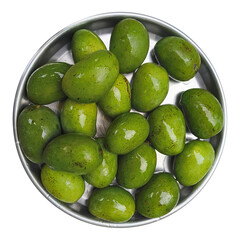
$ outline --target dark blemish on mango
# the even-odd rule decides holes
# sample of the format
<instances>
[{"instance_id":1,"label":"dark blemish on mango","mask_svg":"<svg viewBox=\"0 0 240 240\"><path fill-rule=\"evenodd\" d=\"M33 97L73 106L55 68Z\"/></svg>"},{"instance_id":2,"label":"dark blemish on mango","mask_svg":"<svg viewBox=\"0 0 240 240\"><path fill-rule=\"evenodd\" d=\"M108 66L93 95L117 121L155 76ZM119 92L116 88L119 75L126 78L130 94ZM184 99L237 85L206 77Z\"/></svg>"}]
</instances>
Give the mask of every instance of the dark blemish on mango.
<instances>
[{"instance_id":1,"label":"dark blemish on mango","mask_svg":"<svg viewBox=\"0 0 240 240\"><path fill-rule=\"evenodd\" d=\"M83 167L82 164L83 163L77 162L72 163L76 166L80 167L81 169Z\"/></svg>"},{"instance_id":2,"label":"dark blemish on mango","mask_svg":"<svg viewBox=\"0 0 240 240\"><path fill-rule=\"evenodd\" d=\"M129 82L128 81L125 77L123 78L127 86L127 90L129 98L131 98L131 93L129 87Z\"/></svg>"}]
</instances>

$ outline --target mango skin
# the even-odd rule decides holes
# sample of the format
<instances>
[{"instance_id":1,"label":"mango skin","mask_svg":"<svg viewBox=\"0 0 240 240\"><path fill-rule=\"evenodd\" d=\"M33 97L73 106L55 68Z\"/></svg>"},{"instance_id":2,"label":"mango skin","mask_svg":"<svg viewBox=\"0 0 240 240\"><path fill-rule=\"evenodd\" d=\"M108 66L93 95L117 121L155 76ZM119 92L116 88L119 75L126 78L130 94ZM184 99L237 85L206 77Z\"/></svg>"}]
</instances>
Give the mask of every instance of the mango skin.
<instances>
[{"instance_id":1,"label":"mango skin","mask_svg":"<svg viewBox=\"0 0 240 240\"><path fill-rule=\"evenodd\" d=\"M203 89L199 89L189 89L183 93L180 101L180 105L182 106L187 122L188 126L193 134L198 137L203 139L207 139L216 135L222 130L223 126L223 111L221 106L219 102L216 97L207 90Z\"/></svg>"},{"instance_id":2,"label":"mango skin","mask_svg":"<svg viewBox=\"0 0 240 240\"><path fill-rule=\"evenodd\" d=\"M103 159L101 164L95 169L89 173L83 176L85 181L97 188L102 188L106 187L111 184L116 175L118 162L117 164L117 155L108 151L107 150L104 146L104 138L97 138L96 140L99 144L100 145L103 152Z\"/></svg>"},{"instance_id":3,"label":"mango skin","mask_svg":"<svg viewBox=\"0 0 240 240\"><path fill-rule=\"evenodd\" d=\"M120 21L113 29L110 41L110 50L115 54L119 61L120 73L128 73L133 71L140 66L145 59L147 55L149 47L149 36L147 31L143 24L138 21L134 19L127 18Z\"/></svg>"},{"instance_id":4,"label":"mango skin","mask_svg":"<svg viewBox=\"0 0 240 240\"><path fill-rule=\"evenodd\" d=\"M130 111L131 107L131 92L130 85L127 79L121 74L119 74L117 79L114 84L110 90L107 94L103 96L99 102L99 105L106 115L107 115L112 118L114 118L123 113L128 112Z\"/></svg>"},{"instance_id":5,"label":"mango skin","mask_svg":"<svg viewBox=\"0 0 240 240\"><path fill-rule=\"evenodd\" d=\"M91 31L86 29L80 29L73 34L71 47L72 49L72 55L75 63L81 60L85 57L96 51L101 50L106 50L106 46L105 45L102 41L98 35Z\"/></svg>"},{"instance_id":6,"label":"mango skin","mask_svg":"<svg viewBox=\"0 0 240 240\"><path fill-rule=\"evenodd\" d=\"M162 67L154 63L145 63L139 67L135 74L133 78L132 89L132 105L135 110L142 112L147 112L152 110L162 103L167 95L169 88L169 79L167 71Z\"/></svg>"},{"instance_id":7,"label":"mango skin","mask_svg":"<svg viewBox=\"0 0 240 240\"><path fill-rule=\"evenodd\" d=\"M185 142L186 128L184 117L182 112L177 106L169 104L165 104L158 107L152 112L149 115L148 119L150 127L149 140L156 150L163 154L168 155L175 155L179 154L183 150Z\"/></svg>"},{"instance_id":8,"label":"mango skin","mask_svg":"<svg viewBox=\"0 0 240 240\"><path fill-rule=\"evenodd\" d=\"M66 96L62 90L61 83L62 79L64 75L71 66L71 65L68 64L63 62L56 62L52 63L48 63L40 67L33 72L30 76L28 80L26 89L27 93L27 95L30 101L36 104L44 105L45 104L49 104L53 102L58 101L65 100Z\"/></svg>"},{"instance_id":9,"label":"mango skin","mask_svg":"<svg viewBox=\"0 0 240 240\"><path fill-rule=\"evenodd\" d=\"M65 94L71 99L80 103L88 103L97 102L110 90L118 76L119 72L119 66L117 58L109 51L105 50L100 50L95 52L84 58L80 61L70 68L64 76L62 82L62 88Z\"/></svg>"},{"instance_id":10,"label":"mango skin","mask_svg":"<svg viewBox=\"0 0 240 240\"><path fill-rule=\"evenodd\" d=\"M117 174L117 183L126 188L131 189L142 187L144 185L149 181L152 176L154 172L156 167L156 163L157 159L155 150L148 144L144 143L129 153L125 155L120 155L119 158L119 164Z\"/></svg>"},{"instance_id":11,"label":"mango skin","mask_svg":"<svg viewBox=\"0 0 240 240\"><path fill-rule=\"evenodd\" d=\"M124 222L129 220L133 215L135 211L135 203L133 198L131 194L125 190L118 186L108 186L108 187L101 189L95 189L90 197L88 201L88 208L90 213L95 216L102 219L112 222Z\"/></svg>"},{"instance_id":12,"label":"mango skin","mask_svg":"<svg viewBox=\"0 0 240 240\"><path fill-rule=\"evenodd\" d=\"M73 203L77 201L83 195L85 188L85 184L81 176L78 176L74 174L66 172L60 171L56 171L52 169L48 166L44 165L41 170L41 180L43 185L48 192L60 201L68 203Z\"/></svg>"},{"instance_id":13,"label":"mango skin","mask_svg":"<svg viewBox=\"0 0 240 240\"><path fill-rule=\"evenodd\" d=\"M50 109L48 107L36 105L29 105L23 109L18 118L17 127L18 137L21 148L24 154L30 161L38 164L42 163L42 155L43 149L48 142L55 137L61 134L61 127L60 122L56 114Z\"/></svg>"},{"instance_id":14,"label":"mango skin","mask_svg":"<svg viewBox=\"0 0 240 240\"><path fill-rule=\"evenodd\" d=\"M75 133L69 133L67 134L61 135L54 139L49 143L47 145L44 150L43 155L43 161L52 168L59 171L64 171L72 173L79 175L83 175L88 173L92 171L100 165L102 161L102 151L98 143L90 137L82 135Z\"/></svg>"},{"instance_id":15,"label":"mango skin","mask_svg":"<svg viewBox=\"0 0 240 240\"><path fill-rule=\"evenodd\" d=\"M175 79L181 81L187 81L194 77L198 71L201 63L201 59L196 49L191 43L184 39L179 37L173 36L169 36L159 40L156 44L154 48L155 55L160 65L164 67L167 71L170 76Z\"/></svg>"},{"instance_id":16,"label":"mango skin","mask_svg":"<svg viewBox=\"0 0 240 240\"><path fill-rule=\"evenodd\" d=\"M147 120L141 115L137 113L129 112L131 113L126 113L122 114L113 120L108 129L106 133L105 142L106 148L111 152L118 154L126 154L133 150L144 142L148 136L149 132L149 125Z\"/></svg>"},{"instance_id":17,"label":"mango skin","mask_svg":"<svg viewBox=\"0 0 240 240\"><path fill-rule=\"evenodd\" d=\"M163 216L170 212L177 204L179 200L180 194L180 190L177 182L173 176L169 173L163 173L154 174L148 183L144 186L140 190L136 195L135 200L136 198L136 210L142 215L148 218L155 218Z\"/></svg>"},{"instance_id":18,"label":"mango skin","mask_svg":"<svg viewBox=\"0 0 240 240\"><path fill-rule=\"evenodd\" d=\"M184 150L180 154L175 157L174 166L174 172L177 179L182 185L187 186L191 186L196 184L201 181L201 180L206 174L209 170L213 163L215 158L215 154L214 150L212 146L209 142L197 140L194 140L189 142L185 145Z\"/></svg>"},{"instance_id":19,"label":"mango skin","mask_svg":"<svg viewBox=\"0 0 240 240\"><path fill-rule=\"evenodd\" d=\"M60 118L62 127L65 133L69 133L73 132L80 133L87 136L94 137L96 133L96 129L97 109L97 105L94 103L85 104L81 104L71 100L72 99L67 99L64 103L64 104L62 108Z\"/></svg>"}]
</instances>

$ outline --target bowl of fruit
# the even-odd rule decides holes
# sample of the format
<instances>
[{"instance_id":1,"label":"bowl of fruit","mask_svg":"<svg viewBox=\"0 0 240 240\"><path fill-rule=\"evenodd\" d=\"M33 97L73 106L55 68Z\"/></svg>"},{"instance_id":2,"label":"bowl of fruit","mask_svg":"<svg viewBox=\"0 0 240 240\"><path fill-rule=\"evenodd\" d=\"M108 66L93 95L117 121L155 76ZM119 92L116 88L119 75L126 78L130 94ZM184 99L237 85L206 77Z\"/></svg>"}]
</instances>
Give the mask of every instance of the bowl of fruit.
<instances>
[{"instance_id":1,"label":"bowl of fruit","mask_svg":"<svg viewBox=\"0 0 240 240\"><path fill-rule=\"evenodd\" d=\"M54 205L66 213L80 220L101 226L116 227L133 227L153 222L166 217L183 207L197 195L209 180L216 168L223 150L226 133L226 103L220 81L211 63L201 49L185 34L170 24L155 18L141 14L116 12L97 15L72 24L55 34L40 48L30 61L22 75L16 93L13 112L13 127L16 146L22 164L32 182L43 195Z\"/></svg>"}]
</instances>

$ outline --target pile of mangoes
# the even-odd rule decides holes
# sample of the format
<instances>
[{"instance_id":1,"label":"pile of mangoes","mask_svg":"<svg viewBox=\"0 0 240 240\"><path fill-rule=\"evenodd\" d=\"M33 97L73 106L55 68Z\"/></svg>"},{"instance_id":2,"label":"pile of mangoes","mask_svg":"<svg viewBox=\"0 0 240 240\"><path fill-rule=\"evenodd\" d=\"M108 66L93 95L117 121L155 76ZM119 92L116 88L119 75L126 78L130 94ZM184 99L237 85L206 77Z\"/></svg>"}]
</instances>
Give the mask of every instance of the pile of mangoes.
<instances>
[{"instance_id":1,"label":"pile of mangoes","mask_svg":"<svg viewBox=\"0 0 240 240\"><path fill-rule=\"evenodd\" d=\"M17 128L20 145L25 156L31 161L41 166L41 177L42 183L46 190L57 199L67 203L74 203L83 195L85 188L85 181L95 187L88 201L89 212L96 217L113 222L121 222L128 221L136 211L146 218L155 218L163 216L169 212L177 205L180 195L179 184L186 186L192 186L200 182L209 170L214 161L215 153L211 144L205 140L217 135L223 128L223 113L221 105L215 96L205 89L190 89L182 93L179 106L168 104L160 105L167 96L169 88L169 77L180 82L189 80L194 77L200 67L201 59L196 49L187 40L174 36L164 37L157 42L154 48L154 53L159 64L153 62L143 63L149 51L149 35L144 25L135 19L124 19L117 23L112 32L108 51L101 39L92 31L85 29L80 29L73 34L71 49L75 64L71 65L61 62L54 62L48 63L35 70L29 78L26 87L27 98L33 103L24 108L18 118L18 124ZM157 159L156 150L165 155L175 156L173 170L173 174L165 172L155 173ZM98 106L112 121L104 137L95 138L97 113ZM46 105L56 101L64 101L61 110L59 117ZM198 139L186 142L186 122L189 129ZM134 72L131 87L125 75L130 72ZM134 197L127 189L137 189ZM115 177L117 183L112 184Z\"/></svg>"}]
</instances>

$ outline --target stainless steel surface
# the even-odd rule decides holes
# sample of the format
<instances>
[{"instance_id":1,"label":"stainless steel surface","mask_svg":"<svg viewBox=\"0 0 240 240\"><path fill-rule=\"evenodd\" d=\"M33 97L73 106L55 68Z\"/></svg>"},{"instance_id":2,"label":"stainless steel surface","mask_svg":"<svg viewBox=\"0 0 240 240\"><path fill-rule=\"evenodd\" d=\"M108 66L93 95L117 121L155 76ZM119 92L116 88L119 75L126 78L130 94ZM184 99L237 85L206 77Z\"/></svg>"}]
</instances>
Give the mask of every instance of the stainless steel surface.
<instances>
[{"instance_id":1,"label":"stainless steel surface","mask_svg":"<svg viewBox=\"0 0 240 240\"><path fill-rule=\"evenodd\" d=\"M77 22L67 27L60 31L48 40L37 52L30 61L22 75L16 93L13 112L13 127L17 150L22 163L30 179L44 196L57 207L72 216L83 221L93 224L110 227L129 227L138 226L156 221L164 218L179 210L196 196L202 189L208 181L213 173L220 159L224 144L226 133L226 105L223 90L219 79L211 63L201 49L187 36L179 30L167 23L155 18L144 15L134 13L118 12L110 13L97 15ZM29 102L26 96L25 87L28 78L35 69L48 62L53 61L60 61L74 64L73 63L70 46L72 34L77 30L82 28L86 28L96 32L105 43L108 48L110 37L114 25L119 21L128 17L135 18L143 23L149 32L150 40L150 46L148 55L145 62L156 61L153 54L152 50L156 42L161 38L170 35L176 35L184 38L193 44L200 54L202 61L200 69L196 76L188 82L178 82L171 80L170 83L169 93L163 103L169 103L178 104L180 94L187 89L195 87L205 88L212 92L219 100L224 110L224 127L221 133L209 140L211 142L216 152L216 158L212 167L204 179L196 187L181 187L181 197L177 206L169 213L163 217L152 219L147 219L136 213L130 221L123 223L111 223L96 218L89 213L86 206L87 199L93 188L87 184L85 192L81 199L76 203L72 204L66 204L57 200L46 192L42 185L40 178L40 166L29 162L24 156L19 145L17 133L17 117L20 112ZM157 163L156 172L163 171L172 172L172 157L165 156L157 152ZM97 119L97 136L103 136L110 122L110 121L99 109ZM58 113L62 103L56 102L48 106ZM197 138L187 131L187 141ZM130 82L133 74L125 74Z\"/></svg>"}]
</instances>

